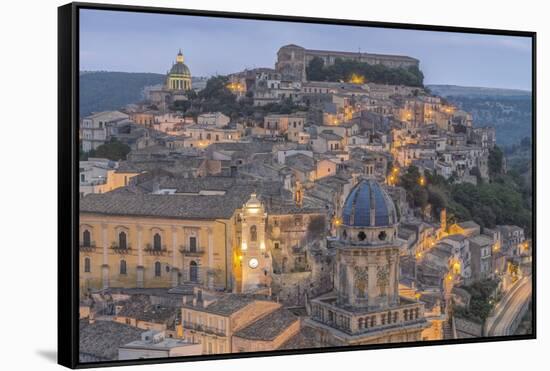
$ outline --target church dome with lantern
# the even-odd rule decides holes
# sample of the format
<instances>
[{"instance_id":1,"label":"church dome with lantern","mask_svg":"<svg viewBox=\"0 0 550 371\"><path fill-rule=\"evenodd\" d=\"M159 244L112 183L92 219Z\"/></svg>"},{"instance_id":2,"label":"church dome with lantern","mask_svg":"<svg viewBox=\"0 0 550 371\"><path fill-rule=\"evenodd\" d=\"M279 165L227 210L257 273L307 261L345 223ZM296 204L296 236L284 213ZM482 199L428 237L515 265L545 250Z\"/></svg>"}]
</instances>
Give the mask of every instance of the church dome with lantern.
<instances>
[{"instance_id":1,"label":"church dome with lantern","mask_svg":"<svg viewBox=\"0 0 550 371\"><path fill-rule=\"evenodd\" d=\"M176 57L176 61L173 65L167 75L166 81L166 85L167 89L172 90L182 90L186 91L191 89L191 73L189 68L184 62L184 58L183 54L180 49Z\"/></svg>"},{"instance_id":2,"label":"church dome with lantern","mask_svg":"<svg viewBox=\"0 0 550 371\"><path fill-rule=\"evenodd\" d=\"M349 240L352 242L369 243L390 242L396 235L396 228L398 220L395 204L391 198L378 182L372 179L363 179L351 190L343 205L342 214L342 221L340 237L345 240Z\"/></svg>"}]
</instances>

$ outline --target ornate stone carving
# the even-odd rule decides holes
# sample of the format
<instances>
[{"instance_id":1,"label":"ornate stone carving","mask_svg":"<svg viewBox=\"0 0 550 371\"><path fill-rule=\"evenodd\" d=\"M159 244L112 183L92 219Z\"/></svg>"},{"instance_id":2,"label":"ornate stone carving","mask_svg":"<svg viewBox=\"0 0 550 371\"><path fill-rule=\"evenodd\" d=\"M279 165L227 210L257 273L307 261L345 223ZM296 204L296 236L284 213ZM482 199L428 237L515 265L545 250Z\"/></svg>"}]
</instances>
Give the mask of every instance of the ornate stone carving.
<instances>
[{"instance_id":1,"label":"ornate stone carving","mask_svg":"<svg viewBox=\"0 0 550 371\"><path fill-rule=\"evenodd\" d=\"M389 281L389 274L388 267L386 266L378 266L377 269L377 280L380 291L380 296L386 296L387 294L387 289Z\"/></svg>"},{"instance_id":2,"label":"ornate stone carving","mask_svg":"<svg viewBox=\"0 0 550 371\"><path fill-rule=\"evenodd\" d=\"M354 269L355 295L359 298L364 298L367 296L368 278L368 267L363 267L355 266Z\"/></svg>"}]
</instances>

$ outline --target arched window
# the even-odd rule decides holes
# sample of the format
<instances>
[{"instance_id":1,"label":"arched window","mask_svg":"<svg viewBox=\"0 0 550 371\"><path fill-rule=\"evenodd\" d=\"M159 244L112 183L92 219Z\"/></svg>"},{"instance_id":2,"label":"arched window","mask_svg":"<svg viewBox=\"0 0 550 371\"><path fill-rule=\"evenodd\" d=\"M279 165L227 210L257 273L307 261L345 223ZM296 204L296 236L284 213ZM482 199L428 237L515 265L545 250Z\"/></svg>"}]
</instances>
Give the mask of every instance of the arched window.
<instances>
[{"instance_id":1,"label":"arched window","mask_svg":"<svg viewBox=\"0 0 550 371\"><path fill-rule=\"evenodd\" d=\"M119 234L119 248L122 249L127 249L127 236L125 232L121 231Z\"/></svg>"},{"instance_id":2,"label":"arched window","mask_svg":"<svg viewBox=\"0 0 550 371\"><path fill-rule=\"evenodd\" d=\"M379 240L381 240L382 241L386 239L387 235L385 231L381 231L378 236Z\"/></svg>"},{"instance_id":3,"label":"arched window","mask_svg":"<svg viewBox=\"0 0 550 371\"><path fill-rule=\"evenodd\" d=\"M254 225L250 227L250 241L252 242L257 241L257 227Z\"/></svg>"},{"instance_id":4,"label":"arched window","mask_svg":"<svg viewBox=\"0 0 550 371\"><path fill-rule=\"evenodd\" d=\"M366 238L367 237L364 231L360 231L357 236L357 237L360 241L364 241Z\"/></svg>"},{"instance_id":5,"label":"arched window","mask_svg":"<svg viewBox=\"0 0 550 371\"><path fill-rule=\"evenodd\" d=\"M87 229L83 231L83 238L82 245L85 247L90 247L91 245L91 235L89 231Z\"/></svg>"},{"instance_id":6,"label":"arched window","mask_svg":"<svg viewBox=\"0 0 550 371\"><path fill-rule=\"evenodd\" d=\"M161 275L161 263L159 262L155 262L154 266L155 272L155 277L160 277Z\"/></svg>"},{"instance_id":7,"label":"arched window","mask_svg":"<svg viewBox=\"0 0 550 371\"><path fill-rule=\"evenodd\" d=\"M191 261L190 263L189 270L189 278L191 282L197 282L198 280L198 266L196 262L195 261Z\"/></svg>"},{"instance_id":8,"label":"arched window","mask_svg":"<svg viewBox=\"0 0 550 371\"><path fill-rule=\"evenodd\" d=\"M156 250L160 250L162 249L161 244L161 237L159 233L155 233L153 239L153 249Z\"/></svg>"},{"instance_id":9,"label":"arched window","mask_svg":"<svg viewBox=\"0 0 550 371\"><path fill-rule=\"evenodd\" d=\"M120 274L122 275L126 275L127 273L127 265L125 260L121 260L120 263Z\"/></svg>"},{"instance_id":10,"label":"arched window","mask_svg":"<svg viewBox=\"0 0 550 371\"><path fill-rule=\"evenodd\" d=\"M91 270L91 261L89 257L86 257L84 260L84 272L89 273Z\"/></svg>"}]
</instances>

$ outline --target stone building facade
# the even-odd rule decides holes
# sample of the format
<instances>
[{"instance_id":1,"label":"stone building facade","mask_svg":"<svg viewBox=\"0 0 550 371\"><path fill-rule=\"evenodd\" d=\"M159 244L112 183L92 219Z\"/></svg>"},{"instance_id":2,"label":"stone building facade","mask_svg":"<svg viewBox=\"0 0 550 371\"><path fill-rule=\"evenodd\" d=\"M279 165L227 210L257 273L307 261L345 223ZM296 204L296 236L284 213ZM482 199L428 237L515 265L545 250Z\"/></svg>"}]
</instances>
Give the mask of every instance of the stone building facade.
<instances>
[{"instance_id":1,"label":"stone building facade","mask_svg":"<svg viewBox=\"0 0 550 371\"><path fill-rule=\"evenodd\" d=\"M306 69L312 59L317 57L322 59L325 66L334 64L336 59L351 60L375 65L380 64L392 68L405 68L413 66L418 68L419 64L419 60L406 56L377 54L357 52L350 52L306 49L295 44L292 44L281 47L277 53L277 61L275 65L276 71L281 74L282 80L306 81Z\"/></svg>"},{"instance_id":2,"label":"stone building facade","mask_svg":"<svg viewBox=\"0 0 550 371\"><path fill-rule=\"evenodd\" d=\"M318 265L325 260L320 258L310 259L312 249L319 254L319 247L324 244L326 220L323 210L297 206L290 192L284 192L281 185L258 185L238 182L230 178L218 178L185 179L138 182L103 194L90 194L82 198L80 206L79 259L80 295L107 288L168 288L186 284L241 293L270 289L274 265L276 273L328 272ZM255 194L256 187L262 190L262 194Z\"/></svg>"}]
</instances>

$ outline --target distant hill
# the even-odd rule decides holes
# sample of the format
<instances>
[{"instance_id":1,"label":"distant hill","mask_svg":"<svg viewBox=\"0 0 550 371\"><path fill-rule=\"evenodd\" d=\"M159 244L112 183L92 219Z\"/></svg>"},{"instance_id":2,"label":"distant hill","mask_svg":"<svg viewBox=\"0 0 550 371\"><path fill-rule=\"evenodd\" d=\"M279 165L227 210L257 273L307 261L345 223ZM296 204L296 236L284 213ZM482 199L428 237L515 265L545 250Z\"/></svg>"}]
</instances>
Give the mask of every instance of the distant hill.
<instances>
[{"instance_id":1,"label":"distant hill","mask_svg":"<svg viewBox=\"0 0 550 371\"><path fill-rule=\"evenodd\" d=\"M461 109L471 113L473 117L474 126L495 126L497 143L505 146L517 144L525 137L531 137L532 123L532 99L531 92L522 90L475 87L466 87L451 85L427 85L433 94L441 96Z\"/></svg>"},{"instance_id":2,"label":"distant hill","mask_svg":"<svg viewBox=\"0 0 550 371\"><path fill-rule=\"evenodd\" d=\"M143 99L143 89L147 86L162 84L165 78L165 75L153 73L133 73L119 72L89 71L80 71L80 117L85 116L95 112L118 109L128 104L137 102Z\"/></svg>"},{"instance_id":3,"label":"distant hill","mask_svg":"<svg viewBox=\"0 0 550 371\"><path fill-rule=\"evenodd\" d=\"M454 96L460 96L477 97L481 96L500 97L523 96L531 96L531 92L526 90L512 89L489 88L483 87L471 87L452 85L425 85L435 94L443 97Z\"/></svg>"}]
</instances>

